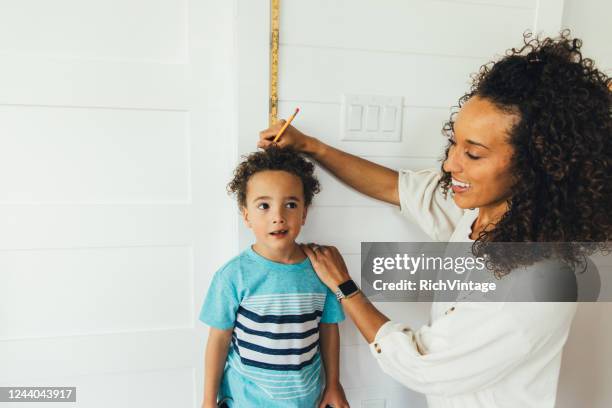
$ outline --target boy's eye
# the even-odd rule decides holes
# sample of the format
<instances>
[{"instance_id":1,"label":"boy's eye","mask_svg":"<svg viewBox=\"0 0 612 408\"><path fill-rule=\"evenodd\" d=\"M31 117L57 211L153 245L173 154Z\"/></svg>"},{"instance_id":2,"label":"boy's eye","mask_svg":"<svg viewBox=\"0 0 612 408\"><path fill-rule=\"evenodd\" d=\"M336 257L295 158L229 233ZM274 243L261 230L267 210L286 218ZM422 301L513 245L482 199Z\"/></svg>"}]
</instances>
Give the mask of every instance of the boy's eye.
<instances>
[{"instance_id":1,"label":"boy's eye","mask_svg":"<svg viewBox=\"0 0 612 408\"><path fill-rule=\"evenodd\" d=\"M296 202L289 202L286 204L287 208L297 208L298 206Z\"/></svg>"},{"instance_id":2,"label":"boy's eye","mask_svg":"<svg viewBox=\"0 0 612 408\"><path fill-rule=\"evenodd\" d=\"M480 157L472 154L468 152L466 152L466 154L469 158L473 160L477 160L481 158Z\"/></svg>"},{"instance_id":3,"label":"boy's eye","mask_svg":"<svg viewBox=\"0 0 612 408\"><path fill-rule=\"evenodd\" d=\"M266 203L262 203L258 204L257 208L260 209L264 210L269 208L269 205Z\"/></svg>"}]
</instances>

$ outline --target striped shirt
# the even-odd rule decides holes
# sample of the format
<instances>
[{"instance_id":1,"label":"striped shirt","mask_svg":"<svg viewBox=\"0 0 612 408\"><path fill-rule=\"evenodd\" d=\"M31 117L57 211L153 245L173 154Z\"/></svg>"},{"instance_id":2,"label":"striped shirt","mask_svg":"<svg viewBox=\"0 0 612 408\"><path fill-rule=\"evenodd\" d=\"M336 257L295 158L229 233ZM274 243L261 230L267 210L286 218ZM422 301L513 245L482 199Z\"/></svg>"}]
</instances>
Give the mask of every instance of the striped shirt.
<instances>
[{"instance_id":1,"label":"striped shirt","mask_svg":"<svg viewBox=\"0 0 612 408\"><path fill-rule=\"evenodd\" d=\"M342 310L334 296L317 277L308 259L296 264L288 265L270 261L249 248L221 268L215 275L200 314L200 320L210 326L222 329L233 328L232 341L222 382L219 397L229 397L233 400L230 406L249 407L313 407L321 391L321 359L319 351L319 323L336 323L345 319Z\"/></svg>"}]
</instances>

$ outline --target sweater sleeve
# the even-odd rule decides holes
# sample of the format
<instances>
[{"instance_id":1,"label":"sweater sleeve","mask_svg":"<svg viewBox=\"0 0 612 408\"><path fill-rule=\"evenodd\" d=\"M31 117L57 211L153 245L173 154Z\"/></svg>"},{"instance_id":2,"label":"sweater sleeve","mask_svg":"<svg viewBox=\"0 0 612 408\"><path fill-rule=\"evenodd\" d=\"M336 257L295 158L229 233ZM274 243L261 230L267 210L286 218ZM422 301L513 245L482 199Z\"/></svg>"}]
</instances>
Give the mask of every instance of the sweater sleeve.
<instances>
[{"instance_id":1,"label":"sweater sleeve","mask_svg":"<svg viewBox=\"0 0 612 408\"><path fill-rule=\"evenodd\" d=\"M464 211L455 204L450 194L445 199L438 184L441 176L440 171L432 169L418 171L399 170L398 187L401 214L418 225L433 239L439 241L448 241L452 235Z\"/></svg>"},{"instance_id":2,"label":"sweater sleeve","mask_svg":"<svg viewBox=\"0 0 612 408\"><path fill-rule=\"evenodd\" d=\"M431 395L450 396L482 390L494 384L520 365L529 363L529 354L542 347L563 347L576 304L565 306L552 303L536 303L513 304L477 302L458 304L454 310L443 316L430 325L415 331L402 324L391 321L386 323L380 328L370 349L383 371L404 385L419 392Z\"/></svg>"}]
</instances>

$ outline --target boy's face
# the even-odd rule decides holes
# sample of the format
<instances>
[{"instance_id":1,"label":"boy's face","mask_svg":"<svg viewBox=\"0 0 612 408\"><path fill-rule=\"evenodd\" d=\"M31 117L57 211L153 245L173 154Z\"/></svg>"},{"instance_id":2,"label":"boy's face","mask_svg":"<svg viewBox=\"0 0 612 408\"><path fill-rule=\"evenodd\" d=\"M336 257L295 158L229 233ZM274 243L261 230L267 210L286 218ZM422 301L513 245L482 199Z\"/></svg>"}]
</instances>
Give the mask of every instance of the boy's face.
<instances>
[{"instance_id":1,"label":"boy's face","mask_svg":"<svg viewBox=\"0 0 612 408\"><path fill-rule=\"evenodd\" d=\"M247 183L246 204L242 211L245 223L254 233L258 243L269 250L276 251L291 250L300 231L306 220L307 208L305 207L302 181L299 177L285 171L275 170L266 170L254 174Z\"/></svg>"}]
</instances>

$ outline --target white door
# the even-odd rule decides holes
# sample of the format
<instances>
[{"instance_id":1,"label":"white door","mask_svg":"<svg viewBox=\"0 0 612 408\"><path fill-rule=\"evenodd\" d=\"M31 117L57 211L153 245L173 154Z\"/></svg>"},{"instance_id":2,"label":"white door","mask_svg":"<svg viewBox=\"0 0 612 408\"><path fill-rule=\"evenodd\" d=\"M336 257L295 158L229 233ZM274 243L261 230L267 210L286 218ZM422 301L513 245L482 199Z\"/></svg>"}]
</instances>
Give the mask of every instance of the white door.
<instances>
[{"instance_id":1,"label":"white door","mask_svg":"<svg viewBox=\"0 0 612 408\"><path fill-rule=\"evenodd\" d=\"M177 0L25 0L0 3L0 332L0 386L77 386L77 407L199 407L205 333L196 320L202 296L214 269L235 252L236 226L224 187L235 158L234 94L233 51L234 11L233 2ZM15 407L40 406L35 403L19 403Z\"/></svg>"}]
</instances>

